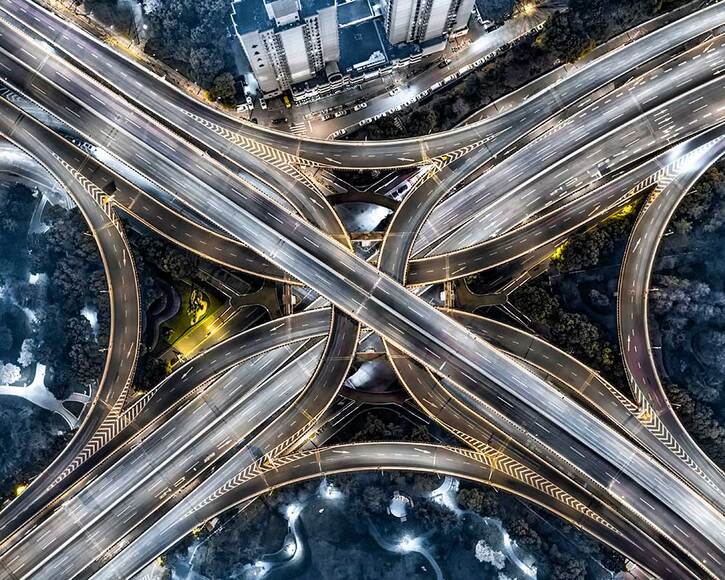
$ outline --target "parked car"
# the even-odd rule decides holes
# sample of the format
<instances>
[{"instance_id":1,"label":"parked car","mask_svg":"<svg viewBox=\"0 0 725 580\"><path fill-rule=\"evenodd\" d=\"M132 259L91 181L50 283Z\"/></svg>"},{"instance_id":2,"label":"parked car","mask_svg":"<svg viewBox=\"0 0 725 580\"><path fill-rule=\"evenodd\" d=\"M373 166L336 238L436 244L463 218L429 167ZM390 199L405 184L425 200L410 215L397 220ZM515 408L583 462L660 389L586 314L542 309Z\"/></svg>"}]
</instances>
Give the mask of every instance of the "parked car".
<instances>
[{"instance_id":1,"label":"parked car","mask_svg":"<svg viewBox=\"0 0 725 580\"><path fill-rule=\"evenodd\" d=\"M357 111L367 108L368 105L367 102L363 102L354 106L352 110Z\"/></svg>"}]
</instances>

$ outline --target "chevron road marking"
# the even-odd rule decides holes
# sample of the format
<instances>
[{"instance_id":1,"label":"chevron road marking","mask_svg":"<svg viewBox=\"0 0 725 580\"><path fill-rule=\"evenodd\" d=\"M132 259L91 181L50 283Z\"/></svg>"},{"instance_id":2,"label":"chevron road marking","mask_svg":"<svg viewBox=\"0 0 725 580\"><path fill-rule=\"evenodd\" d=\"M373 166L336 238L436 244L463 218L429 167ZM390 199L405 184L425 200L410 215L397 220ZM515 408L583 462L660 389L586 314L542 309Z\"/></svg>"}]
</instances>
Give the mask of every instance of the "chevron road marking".
<instances>
[{"instance_id":1,"label":"chevron road marking","mask_svg":"<svg viewBox=\"0 0 725 580\"><path fill-rule=\"evenodd\" d=\"M127 400L133 380L136 363L135 357L133 367L118 397L112 406L110 411L103 420L99 428L81 451L57 478L49 485L48 489L53 488L62 481L120 433L145 405L149 399L145 397L136 402L133 407L132 418L127 420L126 415L122 412ZM53 152L53 157L60 163L83 188L86 192L100 207L121 236L130 255L124 230L113 208L113 196L109 196L92 182ZM136 269L132 266L135 285L139 287ZM137 328L136 345L140 340L140 328ZM142 406L138 406L143 401Z\"/></svg>"}]
</instances>

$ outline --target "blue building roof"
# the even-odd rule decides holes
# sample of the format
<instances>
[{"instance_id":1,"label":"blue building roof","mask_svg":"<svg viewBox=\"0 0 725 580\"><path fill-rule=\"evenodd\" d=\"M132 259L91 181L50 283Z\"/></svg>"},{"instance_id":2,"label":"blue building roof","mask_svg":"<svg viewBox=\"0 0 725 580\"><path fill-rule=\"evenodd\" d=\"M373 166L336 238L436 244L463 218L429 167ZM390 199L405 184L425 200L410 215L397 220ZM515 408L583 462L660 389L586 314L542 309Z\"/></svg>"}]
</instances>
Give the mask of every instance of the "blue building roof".
<instances>
[{"instance_id":1,"label":"blue building roof","mask_svg":"<svg viewBox=\"0 0 725 580\"><path fill-rule=\"evenodd\" d=\"M347 2L338 4L338 18L340 26L343 27L372 17L373 13L368 0L352 0Z\"/></svg>"},{"instance_id":2,"label":"blue building roof","mask_svg":"<svg viewBox=\"0 0 725 580\"><path fill-rule=\"evenodd\" d=\"M302 18L314 15L320 10L331 6L335 4L335 0L301 0L301 4L302 8L301 12Z\"/></svg>"},{"instance_id":3,"label":"blue building roof","mask_svg":"<svg viewBox=\"0 0 725 580\"><path fill-rule=\"evenodd\" d=\"M363 22L339 29L340 37L340 57L339 66L342 71L349 71L355 66L368 60L376 52L380 52L384 58L384 62L387 62L388 56L383 38L374 20L368 20Z\"/></svg>"},{"instance_id":4,"label":"blue building roof","mask_svg":"<svg viewBox=\"0 0 725 580\"><path fill-rule=\"evenodd\" d=\"M232 3L233 13L233 17L238 34L242 34L258 30L265 30L271 28L273 24L268 18L263 0L237 0Z\"/></svg>"},{"instance_id":5,"label":"blue building roof","mask_svg":"<svg viewBox=\"0 0 725 580\"><path fill-rule=\"evenodd\" d=\"M234 10L233 17L238 33L241 34L257 30L262 31L274 28L278 30L284 29L296 25L296 23L281 27L276 27L274 19L270 19L267 14L265 3L272 3L274 0L236 0L231 4ZM331 6L335 4L335 0L300 0L301 9L299 18L303 19L314 15L322 9ZM294 4L294 0L290 0L290 4Z\"/></svg>"}]
</instances>

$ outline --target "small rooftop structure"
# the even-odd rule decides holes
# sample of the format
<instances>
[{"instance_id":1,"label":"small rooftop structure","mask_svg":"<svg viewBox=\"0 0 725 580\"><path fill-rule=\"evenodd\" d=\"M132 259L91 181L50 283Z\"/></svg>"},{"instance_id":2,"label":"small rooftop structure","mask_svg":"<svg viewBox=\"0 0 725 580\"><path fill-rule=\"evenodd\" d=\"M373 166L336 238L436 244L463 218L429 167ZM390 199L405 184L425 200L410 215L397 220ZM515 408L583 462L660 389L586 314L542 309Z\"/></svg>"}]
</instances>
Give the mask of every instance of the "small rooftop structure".
<instances>
[{"instance_id":1,"label":"small rooftop structure","mask_svg":"<svg viewBox=\"0 0 725 580\"><path fill-rule=\"evenodd\" d=\"M413 507L413 503L411 499L396 490L394 493L388 509L389 514L403 522L407 521L407 511L408 507Z\"/></svg>"},{"instance_id":2,"label":"small rooftop structure","mask_svg":"<svg viewBox=\"0 0 725 580\"><path fill-rule=\"evenodd\" d=\"M282 30L296 25L306 18L313 16L323 9L335 5L335 0L233 0L233 18L238 35L257 30L265 30L273 28L277 30Z\"/></svg>"},{"instance_id":3,"label":"small rooftop structure","mask_svg":"<svg viewBox=\"0 0 725 580\"><path fill-rule=\"evenodd\" d=\"M338 15L340 27L344 28L346 26L374 18L374 14L369 4L368 0L350 0L350 1L338 3Z\"/></svg>"},{"instance_id":4,"label":"small rooftop structure","mask_svg":"<svg viewBox=\"0 0 725 580\"><path fill-rule=\"evenodd\" d=\"M340 28L340 39L341 51L339 64L342 71L363 70L386 63L388 58L385 48L385 43L375 22L370 19L344 28Z\"/></svg>"}]
</instances>

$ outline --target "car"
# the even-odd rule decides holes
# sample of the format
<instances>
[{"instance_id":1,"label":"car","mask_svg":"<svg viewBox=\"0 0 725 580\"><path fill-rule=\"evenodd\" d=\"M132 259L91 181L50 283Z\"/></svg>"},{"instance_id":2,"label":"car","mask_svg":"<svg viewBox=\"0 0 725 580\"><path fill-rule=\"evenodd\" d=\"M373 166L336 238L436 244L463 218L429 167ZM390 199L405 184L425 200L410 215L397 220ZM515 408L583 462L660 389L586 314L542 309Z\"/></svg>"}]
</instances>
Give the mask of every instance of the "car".
<instances>
[{"instance_id":1,"label":"car","mask_svg":"<svg viewBox=\"0 0 725 580\"><path fill-rule=\"evenodd\" d=\"M331 136L333 139L346 134L347 132L348 131L344 128L334 132Z\"/></svg>"},{"instance_id":2,"label":"car","mask_svg":"<svg viewBox=\"0 0 725 580\"><path fill-rule=\"evenodd\" d=\"M249 105L245 103L238 105L236 109L237 112L240 113L248 112L250 109Z\"/></svg>"},{"instance_id":3,"label":"car","mask_svg":"<svg viewBox=\"0 0 725 580\"><path fill-rule=\"evenodd\" d=\"M374 120L371 118L367 118L362 120L359 122L360 127L368 124L372 122Z\"/></svg>"},{"instance_id":4,"label":"car","mask_svg":"<svg viewBox=\"0 0 725 580\"><path fill-rule=\"evenodd\" d=\"M283 102L286 108L291 108L292 105L290 100L288 96L284 94L283 98Z\"/></svg>"},{"instance_id":5,"label":"car","mask_svg":"<svg viewBox=\"0 0 725 580\"><path fill-rule=\"evenodd\" d=\"M251 96L252 95L246 95L245 101L246 99L246 103L251 109L253 106L253 100Z\"/></svg>"},{"instance_id":6,"label":"car","mask_svg":"<svg viewBox=\"0 0 725 580\"><path fill-rule=\"evenodd\" d=\"M389 91L389 95L392 96L394 96L400 93L402 89L399 87L395 87Z\"/></svg>"},{"instance_id":7,"label":"car","mask_svg":"<svg viewBox=\"0 0 725 580\"><path fill-rule=\"evenodd\" d=\"M333 118L333 115L329 114L323 114L320 116L320 120L323 121L327 121Z\"/></svg>"},{"instance_id":8,"label":"car","mask_svg":"<svg viewBox=\"0 0 725 580\"><path fill-rule=\"evenodd\" d=\"M334 115L335 118L339 118L345 116L349 113L347 110L343 110L336 112Z\"/></svg>"},{"instance_id":9,"label":"car","mask_svg":"<svg viewBox=\"0 0 725 580\"><path fill-rule=\"evenodd\" d=\"M397 186L391 191L389 195L395 200L399 201L409 192L412 186L407 180Z\"/></svg>"},{"instance_id":10,"label":"car","mask_svg":"<svg viewBox=\"0 0 725 580\"><path fill-rule=\"evenodd\" d=\"M262 110L267 110L267 105L265 100L260 98L260 106Z\"/></svg>"},{"instance_id":11,"label":"car","mask_svg":"<svg viewBox=\"0 0 725 580\"><path fill-rule=\"evenodd\" d=\"M367 108L368 105L367 102L363 102L354 106L352 110L357 111Z\"/></svg>"},{"instance_id":12,"label":"car","mask_svg":"<svg viewBox=\"0 0 725 580\"><path fill-rule=\"evenodd\" d=\"M446 67L451 63L451 59L447 58L445 58L439 62L438 67L442 69Z\"/></svg>"},{"instance_id":13,"label":"car","mask_svg":"<svg viewBox=\"0 0 725 580\"><path fill-rule=\"evenodd\" d=\"M289 120L285 117L279 117L272 119L271 123L274 125L280 125L285 123Z\"/></svg>"},{"instance_id":14,"label":"car","mask_svg":"<svg viewBox=\"0 0 725 580\"><path fill-rule=\"evenodd\" d=\"M434 84L430 87L431 92L432 91L435 91L443 86L443 82L438 82Z\"/></svg>"}]
</instances>

